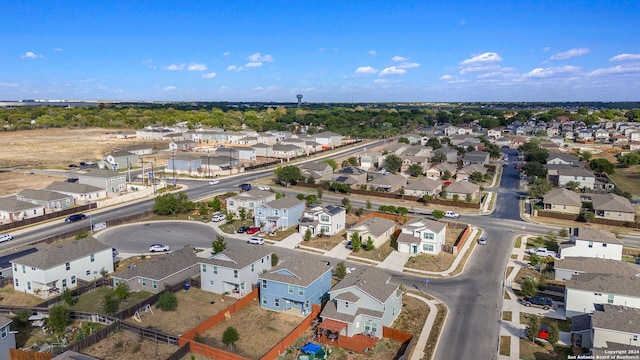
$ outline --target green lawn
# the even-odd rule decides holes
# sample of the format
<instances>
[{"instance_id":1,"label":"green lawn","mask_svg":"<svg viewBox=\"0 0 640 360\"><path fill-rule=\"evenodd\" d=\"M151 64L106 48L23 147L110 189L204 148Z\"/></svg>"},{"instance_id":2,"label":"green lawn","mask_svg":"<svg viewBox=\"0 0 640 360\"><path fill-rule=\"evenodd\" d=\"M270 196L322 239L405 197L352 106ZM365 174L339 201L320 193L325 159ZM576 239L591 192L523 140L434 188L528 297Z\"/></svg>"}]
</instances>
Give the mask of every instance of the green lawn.
<instances>
[{"instance_id":1,"label":"green lawn","mask_svg":"<svg viewBox=\"0 0 640 360\"><path fill-rule=\"evenodd\" d=\"M93 291L84 294L77 299L78 302L71 307L72 310L95 312L103 312L102 307L104 296L113 289L105 287L100 287ZM126 300L120 302L119 310L124 309L145 299L151 296L152 294L145 291L139 292L131 292L129 296Z\"/></svg>"}]
</instances>

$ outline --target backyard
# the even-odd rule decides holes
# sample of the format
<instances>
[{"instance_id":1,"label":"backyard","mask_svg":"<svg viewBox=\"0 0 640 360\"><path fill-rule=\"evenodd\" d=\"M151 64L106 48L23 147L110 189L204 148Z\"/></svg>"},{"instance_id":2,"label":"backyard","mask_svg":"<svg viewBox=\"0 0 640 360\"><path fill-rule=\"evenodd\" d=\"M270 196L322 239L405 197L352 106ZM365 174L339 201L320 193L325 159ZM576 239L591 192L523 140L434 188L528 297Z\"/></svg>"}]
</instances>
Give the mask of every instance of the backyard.
<instances>
[{"instance_id":1,"label":"backyard","mask_svg":"<svg viewBox=\"0 0 640 360\"><path fill-rule=\"evenodd\" d=\"M106 360L129 360L134 358L141 359L164 359L178 349L179 347L146 339L135 333L122 330L114 332L105 339L93 345L82 350L82 353Z\"/></svg>"},{"instance_id":2,"label":"backyard","mask_svg":"<svg viewBox=\"0 0 640 360\"><path fill-rule=\"evenodd\" d=\"M421 255L411 257L405 265L405 267L418 270L428 271L432 271L436 272L448 269L453 263L457 255L442 251L437 255L433 255L419 254ZM465 229L463 228L453 228L447 227L445 244L452 247ZM475 240L469 237L466 241L473 241Z\"/></svg>"}]
</instances>

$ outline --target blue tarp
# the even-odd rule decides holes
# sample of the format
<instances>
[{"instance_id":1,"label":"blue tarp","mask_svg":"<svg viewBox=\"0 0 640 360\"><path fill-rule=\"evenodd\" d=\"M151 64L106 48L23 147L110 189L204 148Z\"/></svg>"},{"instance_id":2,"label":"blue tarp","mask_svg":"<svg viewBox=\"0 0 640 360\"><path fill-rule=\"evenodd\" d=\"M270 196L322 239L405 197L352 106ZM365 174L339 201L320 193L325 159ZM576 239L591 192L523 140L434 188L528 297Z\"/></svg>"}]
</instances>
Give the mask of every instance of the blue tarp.
<instances>
[{"instance_id":1,"label":"blue tarp","mask_svg":"<svg viewBox=\"0 0 640 360\"><path fill-rule=\"evenodd\" d=\"M305 353L314 355L318 354L323 351L323 350L321 345L308 342L307 344L303 346L300 350Z\"/></svg>"}]
</instances>

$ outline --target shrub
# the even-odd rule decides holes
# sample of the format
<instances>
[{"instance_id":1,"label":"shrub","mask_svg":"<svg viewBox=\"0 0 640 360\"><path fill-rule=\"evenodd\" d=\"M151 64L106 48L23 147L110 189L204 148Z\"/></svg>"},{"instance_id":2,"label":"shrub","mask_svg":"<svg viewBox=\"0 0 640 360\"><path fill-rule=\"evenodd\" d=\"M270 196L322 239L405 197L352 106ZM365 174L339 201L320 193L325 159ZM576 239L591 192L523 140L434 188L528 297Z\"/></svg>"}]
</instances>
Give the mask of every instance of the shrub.
<instances>
[{"instance_id":1,"label":"shrub","mask_svg":"<svg viewBox=\"0 0 640 360\"><path fill-rule=\"evenodd\" d=\"M159 296L156 306L163 311L174 311L177 307L177 298L174 293L170 292L165 292Z\"/></svg>"}]
</instances>

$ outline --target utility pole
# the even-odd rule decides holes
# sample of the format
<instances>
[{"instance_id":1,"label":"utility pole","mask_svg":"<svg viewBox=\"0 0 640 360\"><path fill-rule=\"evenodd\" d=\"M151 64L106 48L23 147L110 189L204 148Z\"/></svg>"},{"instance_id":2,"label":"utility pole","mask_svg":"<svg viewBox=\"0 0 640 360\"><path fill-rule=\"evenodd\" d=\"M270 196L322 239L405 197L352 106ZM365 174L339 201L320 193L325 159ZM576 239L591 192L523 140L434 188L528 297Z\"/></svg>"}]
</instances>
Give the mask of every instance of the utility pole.
<instances>
[{"instance_id":1,"label":"utility pole","mask_svg":"<svg viewBox=\"0 0 640 360\"><path fill-rule=\"evenodd\" d=\"M155 162L151 161L151 179L150 179L152 183L153 188L153 192L155 196L156 194L156 187L155 178L154 163Z\"/></svg>"},{"instance_id":2,"label":"utility pole","mask_svg":"<svg viewBox=\"0 0 640 360\"><path fill-rule=\"evenodd\" d=\"M131 165L129 161L128 157L126 158L127 162L127 182L130 183L131 183Z\"/></svg>"},{"instance_id":3,"label":"utility pole","mask_svg":"<svg viewBox=\"0 0 640 360\"><path fill-rule=\"evenodd\" d=\"M208 178L211 178L210 163L210 148L208 148L207 151L207 172Z\"/></svg>"},{"instance_id":4,"label":"utility pole","mask_svg":"<svg viewBox=\"0 0 640 360\"><path fill-rule=\"evenodd\" d=\"M142 172L141 177L142 175L142 184L144 187L145 174L144 169L145 171L144 164L144 160L143 156L141 156Z\"/></svg>"},{"instance_id":5,"label":"utility pole","mask_svg":"<svg viewBox=\"0 0 640 360\"><path fill-rule=\"evenodd\" d=\"M174 187L176 186L177 182L176 176L175 163L175 150L171 152L172 161L173 179L173 183Z\"/></svg>"}]
</instances>

